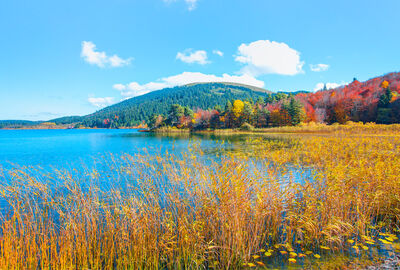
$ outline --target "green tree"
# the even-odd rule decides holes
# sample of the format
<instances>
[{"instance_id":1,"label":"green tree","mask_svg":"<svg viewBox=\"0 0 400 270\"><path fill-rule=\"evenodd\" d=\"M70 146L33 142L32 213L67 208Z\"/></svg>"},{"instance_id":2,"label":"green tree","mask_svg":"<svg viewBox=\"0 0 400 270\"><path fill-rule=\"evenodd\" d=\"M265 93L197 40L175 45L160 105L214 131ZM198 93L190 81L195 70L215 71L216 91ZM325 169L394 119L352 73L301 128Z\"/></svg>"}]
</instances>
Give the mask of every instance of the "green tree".
<instances>
[{"instance_id":1,"label":"green tree","mask_svg":"<svg viewBox=\"0 0 400 270\"><path fill-rule=\"evenodd\" d=\"M256 102L257 105L262 105L264 103L264 99L262 97L258 97L257 101Z\"/></svg>"},{"instance_id":2,"label":"green tree","mask_svg":"<svg viewBox=\"0 0 400 270\"><path fill-rule=\"evenodd\" d=\"M388 107L393 96L393 95L389 87L387 87L384 92L380 97L378 105L381 108L386 108Z\"/></svg>"},{"instance_id":3,"label":"green tree","mask_svg":"<svg viewBox=\"0 0 400 270\"><path fill-rule=\"evenodd\" d=\"M192 111L189 107L185 106L184 109L184 116L190 117L193 118L194 114L193 109Z\"/></svg>"},{"instance_id":4,"label":"green tree","mask_svg":"<svg viewBox=\"0 0 400 270\"><path fill-rule=\"evenodd\" d=\"M390 89L388 81L384 81L381 86L385 89L383 93L380 97L378 104L377 114L376 121L378 123L385 124L389 124L393 122L392 115L392 110L389 106L392 99L393 95Z\"/></svg>"},{"instance_id":5,"label":"green tree","mask_svg":"<svg viewBox=\"0 0 400 270\"><path fill-rule=\"evenodd\" d=\"M287 110L290 116L291 120L291 124L295 126L296 125L300 124L301 122L304 118L304 110L302 104L293 97L291 97L290 100L288 107L287 105Z\"/></svg>"},{"instance_id":6,"label":"green tree","mask_svg":"<svg viewBox=\"0 0 400 270\"><path fill-rule=\"evenodd\" d=\"M179 124L180 118L185 115L185 108L178 104L172 104L168 113L167 123L172 126Z\"/></svg>"},{"instance_id":7,"label":"green tree","mask_svg":"<svg viewBox=\"0 0 400 270\"><path fill-rule=\"evenodd\" d=\"M242 113L242 117L244 121L249 123L250 124L252 123L253 113L253 107L251 103L247 101L245 101L244 104Z\"/></svg>"},{"instance_id":8,"label":"green tree","mask_svg":"<svg viewBox=\"0 0 400 270\"><path fill-rule=\"evenodd\" d=\"M231 112L232 108L233 105L232 105L231 101L228 100L226 103L225 108L225 112L227 113Z\"/></svg>"},{"instance_id":9,"label":"green tree","mask_svg":"<svg viewBox=\"0 0 400 270\"><path fill-rule=\"evenodd\" d=\"M216 105L215 107L214 105L214 110L218 111L220 114L222 111L222 107L220 105Z\"/></svg>"},{"instance_id":10,"label":"green tree","mask_svg":"<svg viewBox=\"0 0 400 270\"><path fill-rule=\"evenodd\" d=\"M153 114L148 124L149 128L158 128L161 124L162 126L163 118L161 115Z\"/></svg>"},{"instance_id":11,"label":"green tree","mask_svg":"<svg viewBox=\"0 0 400 270\"><path fill-rule=\"evenodd\" d=\"M376 122L380 124L391 124L392 122L392 112L391 108L378 108L377 115L377 117Z\"/></svg>"},{"instance_id":12,"label":"green tree","mask_svg":"<svg viewBox=\"0 0 400 270\"><path fill-rule=\"evenodd\" d=\"M264 100L265 105L272 103L273 103L274 99L272 94L270 93L268 93Z\"/></svg>"}]
</instances>

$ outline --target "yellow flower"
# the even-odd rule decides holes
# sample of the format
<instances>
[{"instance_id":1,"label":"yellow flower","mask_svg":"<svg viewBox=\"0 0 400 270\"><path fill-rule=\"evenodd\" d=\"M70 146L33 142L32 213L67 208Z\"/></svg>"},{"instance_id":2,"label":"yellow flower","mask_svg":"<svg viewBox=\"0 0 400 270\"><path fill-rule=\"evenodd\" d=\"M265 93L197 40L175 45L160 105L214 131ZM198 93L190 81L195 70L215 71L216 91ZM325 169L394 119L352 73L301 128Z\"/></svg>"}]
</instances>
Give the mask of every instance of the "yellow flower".
<instances>
[{"instance_id":1,"label":"yellow flower","mask_svg":"<svg viewBox=\"0 0 400 270\"><path fill-rule=\"evenodd\" d=\"M297 262L296 259L292 258L290 258L287 260L291 263L296 263Z\"/></svg>"},{"instance_id":2,"label":"yellow flower","mask_svg":"<svg viewBox=\"0 0 400 270\"><path fill-rule=\"evenodd\" d=\"M318 254L314 254L314 257L318 259L322 257Z\"/></svg>"},{"instance_id":3,"label":"yellow flower","mask_svg":"<svg viewBox=\"0 0 400 270\"><path fill-rule=\"evenodd\" d=\"M297 254L294 252L290 252L289 256L290 254L290 257L297 257Z\"/></svg>"},{"instance_id":4,"label":"yellow flower","mask_svg":"<svg viewBox=\"0 0 400 270\"><path fill-rule=\"evenodd\" d=\"M377 239L380 241L385 244L389 245L393 244L392 243L383 239Z\"/></svg>"}]
</instances>

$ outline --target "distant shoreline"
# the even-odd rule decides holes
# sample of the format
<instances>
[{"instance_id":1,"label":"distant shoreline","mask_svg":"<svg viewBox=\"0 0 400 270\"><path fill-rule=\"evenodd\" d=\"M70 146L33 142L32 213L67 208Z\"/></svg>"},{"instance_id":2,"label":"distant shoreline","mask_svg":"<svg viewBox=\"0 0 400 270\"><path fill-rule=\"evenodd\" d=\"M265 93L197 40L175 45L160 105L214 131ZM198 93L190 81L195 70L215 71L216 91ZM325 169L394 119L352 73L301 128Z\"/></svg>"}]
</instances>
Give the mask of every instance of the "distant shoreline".
<instances>
[{"instance_id":1,"label":"distant shoreline","mask_svg":"<svg viewBox=\"0 0 400 270\"><path fill-rule=\"evenodd\" d=\"M119 129L144 129L141 127L130 127L110 128L101 128L93 127L95 128L89 127L74 128L66 127L42 127L34 126L32 127L27 127L9 128L11 127L0 128L0 130L96 130Z\"/></svg>"}]
</instances>

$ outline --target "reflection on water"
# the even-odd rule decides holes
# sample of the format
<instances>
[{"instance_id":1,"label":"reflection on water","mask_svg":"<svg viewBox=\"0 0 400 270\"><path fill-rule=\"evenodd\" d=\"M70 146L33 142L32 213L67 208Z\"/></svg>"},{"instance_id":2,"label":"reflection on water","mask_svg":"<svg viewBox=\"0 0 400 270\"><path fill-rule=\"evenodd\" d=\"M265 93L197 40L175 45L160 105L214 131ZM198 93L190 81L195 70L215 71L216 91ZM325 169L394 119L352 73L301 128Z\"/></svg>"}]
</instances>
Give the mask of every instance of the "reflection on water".
<instances>
[{"instance_id":1,"label":"reflection on water","mask_svg":"<svg viewBox=\"0 0 400 270\"><path fill-rule=\"evenodd\" d=\"M0 130L0 167L27 166L40 166L46 168L52 167L61 168L67 167L71 168L80 167L83 163L87 166L92 165L95 159L109 154L118 155L126 153L132 155L148 152L149 154L162 153L168 152L178 154L187 152L189 144L195 143L200 145L203 152L208 156L212 157L229 152L242 151L246 150L246 142L249 138L261 136L235 135L191 134L171 134L165 135L141 132L137 130ZM269 137L270 140L288 140L288 138L278 137Z\"/></svg>"}]
</instances>

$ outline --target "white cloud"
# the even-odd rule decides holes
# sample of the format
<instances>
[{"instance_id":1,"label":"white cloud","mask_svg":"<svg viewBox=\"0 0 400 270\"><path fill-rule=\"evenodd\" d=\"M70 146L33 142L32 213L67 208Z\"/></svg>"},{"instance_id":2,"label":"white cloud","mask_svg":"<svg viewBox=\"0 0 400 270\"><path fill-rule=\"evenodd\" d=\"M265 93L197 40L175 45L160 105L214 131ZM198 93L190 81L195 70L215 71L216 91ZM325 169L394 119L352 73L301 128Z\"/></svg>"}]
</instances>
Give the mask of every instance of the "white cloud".
<instances>
[{"instance_id":1,"label":"white cloud","mask_svg":"<svg viewBox=\"0 0 400 270\"><path fill-rule=\"evenodd\" d=\"M197 6L197 4L198 0L185 0L185 2L186 2L188 6L188 10L190 11L194 10Z\"/></svg>"},{"instance_id":2,"label":"white cloud","mask_svg":"<svg viewBox=\"0 0 400 270\"><path fill-rule=\"evenodd\" d=\"M183 61L181 62L190 63L196 63L202 65L206 65L204 64L210 63L208 60L207 52L203 50L198 50L193 52L189 49L184 52L178 52L176 56L176 59Z\"/></svg>"},{"instance_id":3,"label":"white cloud","mask_svg":"<svg viewBox=\"0 0 400 270\"><path fill-rule=\"evenodd\" d=\"M337 83L324 83L320 82L322 83L317 83L314 89L314 91L318 91L324 89L324 88L326 84L326 89L333 89L341 86L346 84L348 83L343 82L339 84Z\"/></svg>"},{"instance_id":4,"label":"white cloud","mask_svg":"<svg viewBox=\"0 0 400 270\"><path fill-rule=\"evenodd\" d=\"M314 64L316 65L311 64L310 67L311 71L316 72L320 72L328 70L330 66L327 64Z\"/></svg>"},{"instance_id":5,"label":"white cloud","mask_svg":"<svg viewBox=\"0 0 400 270\"><path fill-rule=\"evenodd\" d=\"M103 108L110 105L114 103L114 98L112 97L89 97L88 100L88 102L94 106L99 108Z\"/></svg>"},{"instance_id":6,"label":"white cloud","mask_svg":"<svg viewBox=\"0 0 400 270\"><path fill-rule=\"evenodd\" d=\"M241 44L238 49L238 52L235 59L238 62L245 64L240 73L256 76L266 74L295 75L303 72L302 68L304 64L304 62L300 60L300 53L297 51L291 48L286 44L267 40L261 40L246 44Z\"/></svg>"},{"instance_id":7,"label":"white cloud","mask_svg":"<svg viewBox=\"0 0 400 270\"><path fill-rule=\"evenodd\" d=\"M200 0L184 0L184 1L187 5L188 10L190 11L194 10L197 6L197 2ZM166 3L170 3L178 1L179 0L162 0Z\"/></svg>"},{"instance_id":8,"label":"white cloud","mask_svg":"<svg viewBox=\"0 0 400 270\"><path fill-rule=\"evenodd\" d=\"M87 63L91 64L96 65L103 68L108 66L111 67L120 67L125 66L130 64L132 60L132 58L124 59L121 58L117 55L109 56L104 52L102 52L96 51L96 46L93 42L89 41L83 41L82 44L81 56Z\"/></svg>"},{"instance_id":9,"label":"white cloud","mask_svg":"<svg viewBox=\"0 0 400 270\"><path fill-rule=\"evenodd\" d=\"M213 53L222 57L224 54L222 51L218 50L213 50Z\"/></svg>"},{"instance_id":10,"label":"white cloud","mask_svg":"<svg viewBox=\"0 0 400 270\"><path fill-rule=\"evenodd\" d=\"M127 87L125 85L121 84L114 84L113 87L115 89L121 91L125 89Z\"/></svg>"},{"instance_id":11,"label":"white cloud","mask_svg":"<svg viewBox=\"0 0 400 270\"><path fill-rule=\"evenodd\" d=\"M164 88L184 85L192 83L220 82L225 82L240 83L258 87L264 87L264 82L257 79L250 75L246 74L240 76L236 76L227 74L223 74L222 76L218 76L209 74L205 74L197 72L183 72L183 73L173 76L162 78L154 82L147 83L142 85L136 82L132 82L128 84L124 85L120 84L116 84L112 87L119 91L123 97L127 98L142 95L148 93L152 91L159 90Z\"/></svg>"}]
</instances>

